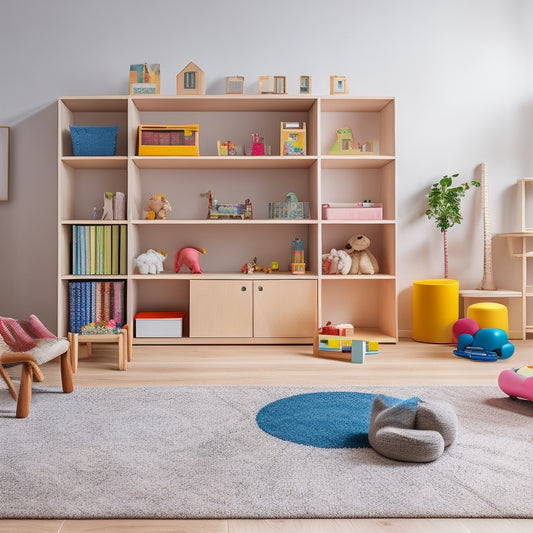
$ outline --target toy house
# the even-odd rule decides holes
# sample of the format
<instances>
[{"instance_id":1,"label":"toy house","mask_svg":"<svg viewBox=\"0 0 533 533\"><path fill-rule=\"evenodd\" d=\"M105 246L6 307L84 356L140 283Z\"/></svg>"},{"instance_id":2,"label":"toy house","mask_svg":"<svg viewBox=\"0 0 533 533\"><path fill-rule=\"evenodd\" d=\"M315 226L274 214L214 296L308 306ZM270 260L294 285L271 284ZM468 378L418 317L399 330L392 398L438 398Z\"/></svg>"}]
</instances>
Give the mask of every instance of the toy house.
<instances>
[{"instance_id":1,"label":"toy house","mask_svg":"<svg viewBox=\"0 0 533 533\"><path fill-rule=\"evenodd\" d=\"M226 78L226 94L244 94L244 76L231 76Z\"/></svg>"},{"instance_id":2,"label":"toy house","mask_svg":"<svg viewBox=\"0 0 533 533\"><path fill-rule=\"evenodd\" d=\"M259 76L259 94L287 94L286 76Z\"/></svg>"},{"instance_id":3,"label":"toy house","mask_svg":"<svg viewBox=\"0 0 533 533\"><path fill-rule=\"evenodd\" d=\"M302 95L306 95L311 94L311 76L303 75L299 77L299 93Z\"/></svg>"},{"instance_id":4,"label":"toy house","mask_svg":"<svg viewBox=\"0 0 533 533\"><path fill-rule=\"evenodd\" d=\"M306 122L282 122L280 128L280 156L306 156Z\"/></svg>"},{"instance_id":5,"label":"toy house","mask_svg":"<svg viewBox=\"0 0 533 533\"><path fill-rule=\"evenodd\" d=\"M203 71L193 62L189 62L185 68L181 71L180 71L176 77L176 95L205 95L205 76Z\"/></svg>"},{"instance_id":6,"label":"toy house","mask_svg":"<svg viewBox=\"0 0 533 533\"><path fill-rule=\"evenodd\" d=\"M142 94L160 94L160 64L151 64L146 63L142 64L134 64L130 65L129 78L129 91L131 95Z\"/></svg>"},{"instance_id":7,"label":"toy house","mask_svg":"<svg viewBox=\"0 0 533 533\"><path fill-rule=\"evenodd\" d=\"M343 76L330 76L330 95L341 94L348 94L348 87L347 78Z\"/></svg>"}]
</instances>

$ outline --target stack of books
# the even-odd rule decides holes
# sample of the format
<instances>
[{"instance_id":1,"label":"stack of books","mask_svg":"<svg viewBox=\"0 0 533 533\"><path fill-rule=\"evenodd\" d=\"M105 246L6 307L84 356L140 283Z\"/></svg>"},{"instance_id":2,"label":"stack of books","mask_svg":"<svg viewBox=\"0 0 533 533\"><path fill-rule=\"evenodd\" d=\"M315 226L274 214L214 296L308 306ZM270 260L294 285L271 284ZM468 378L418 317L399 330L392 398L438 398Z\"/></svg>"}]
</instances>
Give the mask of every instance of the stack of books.
<instances>
[{"instance_id":1,"label":"stack of books","mask_svg":"<svg viewBox=\"0 0 533 533\"><path fill-rule=\"evenodd\" d=\"M72 275L127 275L127 226L122 224L108 225L72 225Z\"/></svg>"},{"instance_id":2,"label":"stack of books","mask_svg":"<svg viewBox=\"0 0 533 533\"><path fill-rule=\"evenodd\" d=\"M81 333L82 327L90 323L108 322L113 319L119 328L126 322L125 309L125 280L113 280L111 281L69 281L69 317L70 321L69 330L74 333Z\"/></svg>"}]
</instances>

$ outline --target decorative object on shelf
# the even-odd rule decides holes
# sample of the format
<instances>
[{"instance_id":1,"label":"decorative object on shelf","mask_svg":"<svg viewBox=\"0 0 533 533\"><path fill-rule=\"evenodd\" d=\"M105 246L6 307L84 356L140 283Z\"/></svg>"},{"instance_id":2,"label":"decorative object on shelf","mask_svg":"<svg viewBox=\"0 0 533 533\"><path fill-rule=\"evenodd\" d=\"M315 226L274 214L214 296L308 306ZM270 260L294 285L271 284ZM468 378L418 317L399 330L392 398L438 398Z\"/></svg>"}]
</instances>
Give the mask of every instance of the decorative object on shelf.
<instances>
[{"instance_id":1,"label":"decorative object on shelf","mask_svg":"<svg viewBox=\"0 0 533 533\"><path fill-rule=\"evenodd\" d=\"M330 95L343 94L348 94L348 82L346 77L342 76L330 76Z\"/></svg>"},{"instance_id":2,"label":"decorative object on shelf","mask_svg":"<svg viewBox=\"0 0 533 533\"><path fill-rule=\"evenodd\" d=\"M311 76L305 75L303 75L299 77L299 91L300 95L307 95L311 94L311 85L312 85L311 81Z\"/></svg>"},{"instance_id":3,"label":"decorative object on shelf","mask_svg":"<svg viewBox=\"0 0 533 533\"><path fill-rule=\"evenodd\" d=\"M495 361L499 359L506 359L512 356L514 352L514 345L508 342L508 338L507 334L504 330L497 328L481 328L473 335L466 333L459 335L457 342L457 348L453 353L458 356L470 359L476 361Z\"/></svg>"},{"instance_id":4,"label":"decorative object on shelf","mask_svg":"<svg viewBox=\"0 0 533 533\"><path fill-rule=\"evenodd\" d=\"M231 141L217 141L217 152L218 156L243 156L243 151L242 146L236 145Z\"/></svg>"},{"instance_id":5,"label":"decorative object on shelf","mask_svg":"<svg viewBox=\"0 0 533 533\"><path fill-rule=\"evenodd\" d=\"M226 94L244 94L244 76L230 76L226 78Z\"/></svg>"},{"instance_id":6,"label":"decorative object on shelf","mask_svg":"<svg viewBox=\"0 0 533 533\"><path fill-rule=\"evenodd\" d=\"M117 143L118 130L118 126L81 126L71 125L69 129L71 134L72 146L74 156L115 156Z\"/></svg>"},{"instance_id":7,"label":"decorative object on shelf","mask_svg":"<svg viewBox=\"0 0 533 533\"><path fill-rule=\"evenodd\" d=\"M198 67L195 63L191 61L187 64L185 68L176 75L176 95L205 95L205 76L203 70Z\"/></svg>"},{"instance_id":8,"label":"decorative object on shelf","mask_svg":"<svg viewBox=\"0 0 533 533\"><path fill-rule=\"evenodd\" d=\"M504 370L499 374L498 381L498 385L503 392L509 395L512 399L521 398L528 400L533 401L533 366L528 365L517 368Z\"/></svg>"},{"instance_id":9,"label":"decorative object on shelf","mask_svg":"<svg viewBox=\"0 0 533 533\"><path fill-rule=\"evenodd\" d=\"M457 186L453 186L453 179L459 177L458 173L450 176L446 175L437 182L432 185L428 197L428 208L425 213L428 219L435 219L435 225L439 228L443 235L444 255L444 278L448 279L448 230L456 224L460 224L463 217L460 212L461 200L465 195L471 186L479 187L480 183L476 181L465 182Z\"/></svg>"},{"instance_id":10,"label":"decorative object on shelf","mask_svg":"<svg viewBox=\"0 0 533 533\"><path fill-rule=\"evenodd\" d=\"M158 274L164 271L163 264L164 261L167 257L167 252L164 250L160 250L148 249L145 253L141 254L135 259L135 264L137 265L140 274Z\"/></svg>"},{"instance_id":11,"label":"decorative object on shelf","mask_svg":"<svg viewBox=\"0 0 533 533\"><path fill-rule=\"evenodd\" d=\"M113 220L113 193L108 191L109 192L104 192L103 210L101 220Z\"/></svg>"},{"instance_id":12,"label":"decorative object on shelf","mask_svg":"<svg viewBox=\"0 0 533 533\"><path fill-rule=\"evenodd\" d=\"M200 196L208 198L208 213L207 218L212 220L231 219L236 219L249 220L253 219L253 210L251 200L247 199L242 203L220 203L214 198L211 190L200 194Z\"/></svg>"},{"instance_id":13,"label":"decorative object on shelf","mask_svg":"<svg viewBox=\"0 0 533 533\"><path fill-rule=\"evenodd\" d=\"M147 220L163 220L167 218L167 212L172 210L171 206L168 200L165 195L161 194L155 194L150 196L148 200L148 204L147 211L145 218Z\"/></svg>"},{"instance_id":14,"label":"decorative object on shelf","mask_svg":"<svg viewBox=\"0 0 533 533\"><path fill-rule=\"evenodd\" d=\"M7 201L8 199L9 166L10 138L10 128L7 126L0 126L0 201Z\"/></svg>"},{"instance_id":15,"label":"decorative object on shelf","mask_svg":"<svg viewBox=\"0 0 533 533\"><path fill-rule=\"evenodd\" d=\"M264 137L256 133L252 134L252 144L251 155L254 156L264 156L265 154L265 150Z\"/></svg>"},{"instance_id":16,"label":"decorative object on shelf","mask_svg":"<svg viewBox=\"0 0 533 533\"><path fill-rule=\"evenodd\" d=\"M318 331L319 334L327 335L348 336L354 334L354 326L351 324L346 324L332 325L332 321L328 321L325 326L322 326Z\"/></svg>"},{"instance_id":17,"label":"decorative object on shelf","mask_svg":"<svg viewBox=\"0 0 533 533\"><path fill-rule=\"evenodd\" d=\"M259 94L287 94L286 76L259 76Z\"/></svg>"},{"instance_id":18,"label":"decorative object on shelf","mask_svg":"<svg viewBox=\"0 0 533 533\"><path fill-rule=\"evenodd\" d=\"M483 162L475 169L480 175L480 180L479 180L482 196L483 230L484 253L483 260L483 275L482 280L478 288L482 290L497 290L494 279L492 255L492 237L490 229L490 219L488 187L488 183L486 175L486 166Z\"/></svg>"},{"instance_id":19,"label":"decorative object on shelf","mask_svg":"<svg viewBox=\"0 0 533 533\"><path fill-rule=\"evenodd\" d=\"M199 124L193 124L191 125L140 125L138 129L138 156L199 156Z\"/></svg>"},{"instance_id":20,"label":"decorative object on shelf","mask_svg":"<svg viewBox=\"0 0 533 533\"><path fill-rule=\"evenodd\" d=\"M369 201L362 201L364 202L350 203L330 203L322 204L322 220L382 220L383 212L383 203L373 203Z\"/></svg>"},{"instance_id":21,"label":"decorative object on shelf","mask_svg":"<svg viewBox=\"0 0 533 533\"><path fill-rule=\"evenodd\" d=\"M291 244L291 253L290 270L292 274L305 274L306 265L305 264L305 246L303 241L299 237L295 237Z\"/></svg>"},{"instance_id":22,"label":"decorative object on shelf","mask_svg":"<svg viewBox=\"0 0 533 533\"><path fill-rule=\"evenodd\" d=\"M260 271L266 274L272 273L273 269L272 267L261 267L257 265L257 259L255 256L253 259L242 266L241 272L245 274L251 274Z\"/></svg>"},{"instance_id":23,"label":"decorative object on shelf","mask_svg":"<svg viewBox=\"0 0 533 533\"><path fill-rule=\"evenodd\" d=\"M280 156L306 156L306 122L281 122L280 129Z\"/></svg>"},{"instance_id":24,"label":"decorative object on shelf","mask_svg":"<svg viewBox=\"0 0 533 533\"><path fill-rule=\"evenodd\" d=\"M201 274L202 272L199 263L199 254L205 254L206 250L203 248L185 247L177 251L175 255L174 268L176 273L179 273L183 265L189 268L190 272L194 274Z\"/></svg>"},{"instance_id":25,"label":"decorative object on shelf","mask_svg":"<svg viewBox=\"0 0 533 533\"><path fill-rule=\"evenodd\" d=\"M371 275L379 273L379 265L373 253L368 249L371 242L367 236L359 234L351 236L345 247L345 251L350 255L352 262L350 270L350 274L364 274Z\"/></svg>"},{"instance_id":26,"label":"decorative object on shelf","mask_svg":"<svg viewBox=\"0 0 533 533\"><path fill-rule=\"evenodd\" d=\"M292 192L288 192L284 201L274 202L269 202L268 219L309 219L310 215L309 202L299 202L297 196Z\"/></svg>"},{"instance_id":27,"label":"decorative object on shelf","mask_svg":"<svg viewBox=\"0 0 533 533\"><path fill-rule=\"evenodd\" d=\"M322 270L323 274L330 275L339 274L346 275L350 273L352 262L351 256L344 250L337 250L333 248L329 252L322 255Z\"/></svg>"},{"instance_id":28,"label":"decorative object on shelf","mask_svg":"<svg viewBox=\"0 0 533 533\"><path fill-rule=\"evenodd\" d=\"M134 64L130 65L129 78L129 89L130 95L143 94L160 94L160 64L152 64L145 63L141 64Z\"/></svg>"},{"instance_id":29,"label":"decorative object on shelf","mask_svg":"<svg viewBox=\"0 0 533 533\"><path fill-rule=\"evenodd\" d=\"M91 322L81 327L81 334L101 334L99 335L108 334L116 334L121 332L121 328L117 326L116 322L112 319L108 321L95 322Z\"/></svg>"},{"instance_id":30,"label":"decorative object on shelf","mask_svg":"<svg viewBox=\"0 0 533 533\"><path fill-rule=\"evenodd\" d=\"M373 146L373 142L369 141L366 141L362 143L358 141L354 141L351 128L347 127L344 127L336 130L337 139L330 150L329 154L334 155L356 155L363 154L370 155L374 154Z\"/></svg>"}]
</instances>

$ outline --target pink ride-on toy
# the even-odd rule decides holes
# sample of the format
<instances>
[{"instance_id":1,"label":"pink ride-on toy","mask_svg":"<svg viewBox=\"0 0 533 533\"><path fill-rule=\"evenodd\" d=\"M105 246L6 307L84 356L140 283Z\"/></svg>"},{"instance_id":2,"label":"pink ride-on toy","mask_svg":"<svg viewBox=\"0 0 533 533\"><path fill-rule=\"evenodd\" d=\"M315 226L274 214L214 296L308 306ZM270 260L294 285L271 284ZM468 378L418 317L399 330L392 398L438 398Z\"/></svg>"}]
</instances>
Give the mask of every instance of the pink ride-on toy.
<instances>
[{"instance_id":1,"label":"pink ride-on toy","mask_svg":"<svg viewBox=\"0 0 533 533\"><path fill-rule=\"evenodd\" d=\"M514 399L521 398L533 401L533 366L524 366L519 368L503 370L500 374L498 380L498 384L502 391Z\"/></svg>"}]
</instances>

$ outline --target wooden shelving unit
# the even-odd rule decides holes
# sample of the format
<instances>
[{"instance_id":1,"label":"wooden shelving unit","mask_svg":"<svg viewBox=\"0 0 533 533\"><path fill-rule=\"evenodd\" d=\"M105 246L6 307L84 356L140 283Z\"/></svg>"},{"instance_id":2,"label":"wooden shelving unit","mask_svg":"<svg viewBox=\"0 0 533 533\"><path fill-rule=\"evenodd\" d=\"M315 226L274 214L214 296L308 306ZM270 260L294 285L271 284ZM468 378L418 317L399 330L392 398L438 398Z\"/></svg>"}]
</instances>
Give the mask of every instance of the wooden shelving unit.
<instances>
[{"instance_id":1,"label":"wooden shelving unit","mask_svg":"<svg viewBox=\"0 0 533 533\"><path fill-rule=\"evenodd\" d=\"M60 97L58 104L58 265L58 330L65 335L69 328L68 282L78 279L126 279L127 321L132 328L137 311L185 311L184 336L176 339L134 338L134 343L311 343L317 327L329 320L335 323L353 323L360 337L381 342L397 342L395 102L393 98L363 98L344 96L232 95L210 96L120 96ZM104 191L123 191L127 197L127 220L110 222L127 226L127 273L123 276L73 276L71 265L71 229L73 224L94 224L93 208L102 206ZM200 157L153 157L136 155L137 131L140 124L200 124ZM363 233L371 238L371 249L380 264L380 273L373 276L328 276L322 274L322 254L333 248L342 249L351 235ZM116 157L73 157L68 125L119 125ZM356 202L368 198L383 204L383 220L342 221L321 219L321 204L332 202ZM234 202L252 199L254 220L206 220L207 201L199 195L210 189L220 202ZM280 122L301 121L307 125L307 156L279 156ZM272 156L217 157L215 141L231 139L235 144L246 145L252 133L260 133L272 149ZM373 141L376 153L369 155L329 155L336 136L336 128L350 126L360 139ZM294 192L301 201L309 202L311 217L303 220L268 220L268 202L283 200L288 192ZM200 246L208 250L200 259L203 274L173 273L174 253L183 246ZM150 248L167 250L164 274L140 275L133 259ZM145 221L144 212L149 194L165 193L173 208L165 221ZM287 272L292 238L304 240L308 266L305 275L293 275ZM282 273L242 275L241 266L256 256L261 267L278 260ZM235 300L229 296L231 287L236 291ZM245 332L238 329L246 322Z\"/></svg>"}]
</instances>

